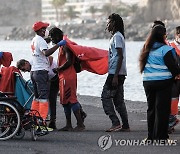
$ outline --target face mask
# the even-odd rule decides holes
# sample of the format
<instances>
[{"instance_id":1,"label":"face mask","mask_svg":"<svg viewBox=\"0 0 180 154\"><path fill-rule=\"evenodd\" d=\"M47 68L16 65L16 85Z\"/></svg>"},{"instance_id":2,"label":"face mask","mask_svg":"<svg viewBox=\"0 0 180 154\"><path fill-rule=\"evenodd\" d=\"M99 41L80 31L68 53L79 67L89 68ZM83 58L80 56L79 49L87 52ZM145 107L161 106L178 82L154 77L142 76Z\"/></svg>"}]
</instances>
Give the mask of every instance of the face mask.
<instances>
[{"instance_id":1,"label":"face mask","mask_svg":"<svg viewBox=\"0 0 180 154\"><path fill-rule=\"evenodd\" d=\"M45 37L48 37L49 33L50 32L46 29L45 33Z\"/></svg>"}]
</instances>

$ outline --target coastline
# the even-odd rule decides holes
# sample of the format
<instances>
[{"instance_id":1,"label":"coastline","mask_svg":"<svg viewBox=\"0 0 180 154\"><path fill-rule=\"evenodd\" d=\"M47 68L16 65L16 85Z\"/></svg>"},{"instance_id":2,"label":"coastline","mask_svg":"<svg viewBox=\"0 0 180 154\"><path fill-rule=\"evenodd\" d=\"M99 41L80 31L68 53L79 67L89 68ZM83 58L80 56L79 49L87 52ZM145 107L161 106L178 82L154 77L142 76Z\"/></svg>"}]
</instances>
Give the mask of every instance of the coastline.
<instances>
[{"instance_id":1,"label":"coastline","mask_svg":"<svg viewBox=\"0 0 180 154\"><path fill-rule=\"evenodd\" d=\"M65 34L72 37L73 39L77 38L86 39L108 39L110 38L110 34L105 32L106 22L107 21L103 21L99 23L81 23L71 24L65 23L67 24L59 25L58 27L63 30L64 34ZM152 25L152 22L142 22L142 21L138 23L127 19L127 20L124 21L125 25L125 32L126 40L133 41L144 41L146 38ZM0 27L0 30L1 38L7 40L31 40L34 36L35 35L30 24L26 26L8 26ZM166 23L166 27L168 31L168 39L171 40L174 38L174 30L176 26L178 26L180 20L176 19L177 20L169 20L165 21ZM52 26L47 29L50 29L55 26Z\"/></svg>"}]
</instances>

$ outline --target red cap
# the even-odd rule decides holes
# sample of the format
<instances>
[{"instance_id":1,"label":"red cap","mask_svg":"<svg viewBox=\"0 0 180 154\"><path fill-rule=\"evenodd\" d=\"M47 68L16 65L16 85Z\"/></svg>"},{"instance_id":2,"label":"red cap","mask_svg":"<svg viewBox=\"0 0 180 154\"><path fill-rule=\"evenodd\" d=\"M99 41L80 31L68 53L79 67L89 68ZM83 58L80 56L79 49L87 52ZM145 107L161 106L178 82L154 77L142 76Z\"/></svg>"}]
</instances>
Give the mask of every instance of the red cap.
<instances>
[{"instance_id":1,"label":"red cap","mask_svg":"<svg viewBox=\"0 0 180 154\"><path fill-rule=\"evenodd\" d=\"M45 27L45 28L49 26L49 23L44 23L40 21L36 22L35 22L32 27L34 31L38 31L40 29Z\"/></svg>"}]
</instances>

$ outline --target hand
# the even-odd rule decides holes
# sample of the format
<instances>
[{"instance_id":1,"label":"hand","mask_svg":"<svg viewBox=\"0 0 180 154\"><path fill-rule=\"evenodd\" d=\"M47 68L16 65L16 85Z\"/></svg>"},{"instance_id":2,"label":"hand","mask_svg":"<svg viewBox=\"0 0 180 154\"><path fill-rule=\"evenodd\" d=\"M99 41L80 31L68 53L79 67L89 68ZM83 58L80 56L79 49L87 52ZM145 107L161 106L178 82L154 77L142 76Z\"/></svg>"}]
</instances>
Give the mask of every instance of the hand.
<instances>
[{"instance_id":1,"label":"hand","mask_svg":"<svg viewBox=\"0 0 180 154\"><path fill-rule=\"evenodd\" d=\"M55 73L58 73L58 68L54 68L51 70Z\"/></svg>"},{"instance_id":2,"label":"hand","mask_svg":"<svg viewBox=\"0 0 180 154\"><path fill-rule=\"evenodd\" d=\"M2 50L1 52L0 50L0 60L2 58L3 54Z\"/></svg>"},{"instance_id":3,"label":"hand","mask_svg":"<svg viewBox=\"0 0 180 154\"><path fill-rule=\"evenodd\" d=\"M112 82L112 86L115 87L119 86L118 85L118 76L114 75Z\"/></svg>"},{"instance_id":4,"label":"hand","mask_svg":"<svg viewBox=\"0 0 180 154\"><path fill-rule=\"evenodd\" d=\"M62 46L64 46L66 44L66 40L61 40L61 41L57 43L57 45Z\"/></svg>"},{"instance_id":5,"label":"hand","mask_svg":"<svg viewBox=\"0 0 180 154\"><path fill-rule=\"evenodd\" d=\"M180 79L180 75L179 73L176 77L175 75L175 79L178 80Z\"/></svg>"}]
</instances>

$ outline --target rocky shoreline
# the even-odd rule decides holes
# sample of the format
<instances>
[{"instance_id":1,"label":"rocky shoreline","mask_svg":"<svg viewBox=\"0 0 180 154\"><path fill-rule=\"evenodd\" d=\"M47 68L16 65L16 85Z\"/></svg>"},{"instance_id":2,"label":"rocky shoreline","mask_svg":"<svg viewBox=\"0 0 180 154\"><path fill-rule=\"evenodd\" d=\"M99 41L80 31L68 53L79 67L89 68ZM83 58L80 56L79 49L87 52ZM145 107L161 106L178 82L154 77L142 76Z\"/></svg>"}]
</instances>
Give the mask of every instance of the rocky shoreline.
<instances>
[{"instance_id":1,"label":"rocky shoreline","mask_svg":"<svg viewBox=\"0 0 180 154\"><path fill-rule=\"evenodd\" d=\"M65 34L72 38L91 39L107 39L111 36L110 35L109 33L105 31L106 23L104 22L101 23L75 24L68 25L68 24L60 26L58 27L61 28L64 32ZM126 21L125 22L125 32L126 40L131 41L144 41L146 38L148 34L150 29L151 29L152 23L140 23L142 24L133 23ZM1 35L1 38L5 40L30 40L34 37L35 33L32 30L31 26L27 26L25 27L12 27L6 34L4 31L4 35ZM165 21L168 35L168 39L171 40L174 38L174 31L175 27L179 25L180 21ZM49 29L51 28L50 26Z\"/></svg>"}]
</instances>

